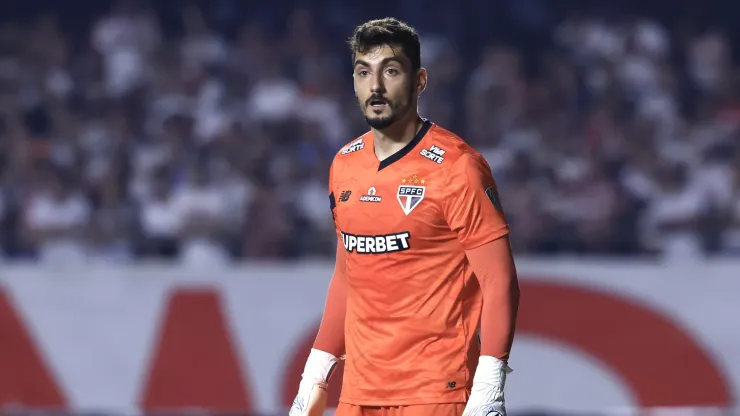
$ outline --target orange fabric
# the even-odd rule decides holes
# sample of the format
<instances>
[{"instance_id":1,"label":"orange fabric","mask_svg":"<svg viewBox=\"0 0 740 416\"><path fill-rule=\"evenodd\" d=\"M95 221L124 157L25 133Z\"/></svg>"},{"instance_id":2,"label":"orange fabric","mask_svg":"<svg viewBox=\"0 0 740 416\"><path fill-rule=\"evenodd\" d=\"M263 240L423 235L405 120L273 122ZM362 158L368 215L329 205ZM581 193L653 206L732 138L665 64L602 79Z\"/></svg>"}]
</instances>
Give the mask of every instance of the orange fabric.
<instances>
[{"instance_id":1,"label":"orange fabric","mask_svg":"<svg viewBox=\"0 0 740 416\"><path fill-rule=\"evenodd\" d=\"M347 288L345 272L345 252L336 222L335 202L333 195L331 195L331 184L333 181L333 169L330 169L329 180L329 188L331 213L334 218L334 223L337 230L338 241L335 260L335 269L328 290L322 321L313 347L320 350L327 352L339 357L345 353L345 336L344 329L347 299Z\"/></svg>"},{"instance_id":2,"label":"orange fabric","mask_svg":"<svg viewBox=\"0 0 740 416\"><path fill-rule=\"evenodd\" d=\"M346 279L344 269L344 246L340 243L337 247L335 270L329 286L322 321L314 344L314 348L330 353L337 357L343 355L345 351L345 334L344 329L347 300L347 290Z\"/></svg>"},{"instance_id":3,"label":"orange fabric","mask_svg":"<svg viewBox=\"0 0 740 416\"><path fill-rule=\"evenodd\" d=\"M461 416L464 410L464 405L460 403L447 403L407 406L385 407L366 407L340 403L334 415L337 416Z\"/></svg>"},{"instance_id":4,"label":"orange fabric","mask_svg":"<svg viewBox=\"0 0 740 416\"><path fill-rule=\"evenodd\" d=\"M480 285L484 300L480 327L481 342L481 355L491 356L507 361L512 346L519 300L519 289L516 271L510 247L508 238L502 238L465 252Z\"/></svg>"},{"instance_id":5,"label":"orange fabric","mask_svg":"<svg viewBox=\"0 0 740 416\"><path fill-rule=\"evenodd\" d=\"M476 333L480 321L483 304L481 288L466 257L466 252L507 235L510 230L495 198L495 182L484 159L458 137L436 125L432 126L391 160L379 162L374 152L372 132L344 147L334 159L330 176L330 195L336 225L343 248L347 296L345 323L346 364L340 401L356 405L377 406L398 406L437 403L465 403L480 352Z\"/></svg>"}]
</instances>

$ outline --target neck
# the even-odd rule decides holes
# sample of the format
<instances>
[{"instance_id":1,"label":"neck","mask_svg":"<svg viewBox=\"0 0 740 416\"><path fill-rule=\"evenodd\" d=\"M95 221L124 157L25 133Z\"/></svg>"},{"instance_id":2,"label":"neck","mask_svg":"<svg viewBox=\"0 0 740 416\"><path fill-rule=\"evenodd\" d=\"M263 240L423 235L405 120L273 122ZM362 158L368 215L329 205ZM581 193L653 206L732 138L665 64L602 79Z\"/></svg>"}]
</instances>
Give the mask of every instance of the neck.
<instances>
[{"instance_id":1,"label":"neck","mask_svg":"<svg viewBox=\"0 0 740 416\"><path fill-rule=\"evenodd\" d=\"M413 113L406 118L399 120L392 125L382 130L372 129L374 140L374 147L375 153L379 160L383 160L395 153L411 142L423 125L423 121L417 113Z\"/></svg>"}]
</instances>

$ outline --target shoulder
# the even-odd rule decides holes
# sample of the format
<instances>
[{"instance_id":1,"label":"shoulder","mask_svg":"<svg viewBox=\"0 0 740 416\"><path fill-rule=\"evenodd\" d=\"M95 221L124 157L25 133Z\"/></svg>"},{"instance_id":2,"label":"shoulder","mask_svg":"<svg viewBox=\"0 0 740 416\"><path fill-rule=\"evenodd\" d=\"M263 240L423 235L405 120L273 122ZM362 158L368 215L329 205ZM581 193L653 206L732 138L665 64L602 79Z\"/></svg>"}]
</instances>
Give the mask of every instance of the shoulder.
<instances>
[{"instance_id":1,"label":"shoulder","mask_svg":"<svg viewBox=\"0 0 740 416\"><path fill-rule=\"evenodd\" d=\"M368 132L344 144L335 154L332 160L330 170L332 175L341 175L346 174L345 170L350 169L350 167L357 164L358 159L363 152L370 150L369 141L368 139L371 132Z\"/></svg>"},{"instance_id":2,"label":"shoulder","mask_svg":"<svg viewBox=\"0 0 740 416\"><path fill-rule=\"evenodd\" d=\"M334 162L340 161L344 159L350 158L362 151L365 150L368 143L368 139L371 132L369 131L364 134L356 138L342 146L336 153L334 157Z\"/></svg>"},{"instance_id":3,"label":"shoulder","mask_svg":"<svg viewBox=\"0 0 740 416\"><path fill-rule=\"evenodd\" d=\"M458 135L442 127L435 125L430 134L425 146L420 151L421 155L440 164L446 171L457 170L480 169L490 172L490 167L484 157L475 149Z\"/></svg>"}]
</instances>

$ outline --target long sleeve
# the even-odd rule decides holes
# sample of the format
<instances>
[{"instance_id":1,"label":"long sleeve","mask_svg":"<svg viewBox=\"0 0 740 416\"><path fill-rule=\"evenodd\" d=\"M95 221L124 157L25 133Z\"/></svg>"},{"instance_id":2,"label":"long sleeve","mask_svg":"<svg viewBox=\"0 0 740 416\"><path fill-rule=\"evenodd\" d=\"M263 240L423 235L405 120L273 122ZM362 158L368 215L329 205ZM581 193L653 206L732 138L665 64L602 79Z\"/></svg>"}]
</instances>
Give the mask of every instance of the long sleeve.
<instances>
[{"instance_id":1,"label":"long sleeve","mask_svg":"<svg viewBox=\"0 0 740 416\"><path fill-rule=\"evenodd\" d=\"M340 240L337 246L335 269L329 286L322 321L313 348L330 353L337 357L341 356L344 352L345 348L345 340L344 325L346 312L347 298L347 288L344 263L344 248Z\"/></svg>"},{"instance_id":2,"label":"long sleeve","mask_svg":"<svg viewBox=\"0 0 740 416\"><path fill-rule=\"evenodd\" d=\"M479 282L483 297L483 308L481 318L481 354L495 357L504 361L508 360L513 341L520 295L517 275L509 243L507 236L466 251L467 258Z\"/></svg>"},{"instance_id":3,"label":"long sleeve","mask_svg":"<svg viewBox=\"0 0 740 416\"><path fill-rule=\"evenodd\" d=\"M489 166L481 157L467 154L460 157L451 168L446 185L450 196L446 199L445 214L451 229L457 233L458 239L465 250L469 262L480 284L483 296L483 309L481 319L481 354L495 357L504 360L508 359L514 334L519 295L517 278L508 238L509 229L497 191L497 187Z\"/></svg>"},{"instance_id":4,"label":"long sleeve","mask_svg":"<svg viewBox=\"0 0 740 416\"><path fill-rule=\"evenodd\" d=\"M345 262L345 251L339 231L336 208L336 201L333 189L333 173L334 167L332 163L329 174L329 202L331 214L334 220L335 229L337 234L337 244L335 266L332 278L328 289L324 312L318 333L313 348L330 353L339 358L345 352L345 336L344 329L347 301L347 284Z\"/></svg>"}]
</instances>

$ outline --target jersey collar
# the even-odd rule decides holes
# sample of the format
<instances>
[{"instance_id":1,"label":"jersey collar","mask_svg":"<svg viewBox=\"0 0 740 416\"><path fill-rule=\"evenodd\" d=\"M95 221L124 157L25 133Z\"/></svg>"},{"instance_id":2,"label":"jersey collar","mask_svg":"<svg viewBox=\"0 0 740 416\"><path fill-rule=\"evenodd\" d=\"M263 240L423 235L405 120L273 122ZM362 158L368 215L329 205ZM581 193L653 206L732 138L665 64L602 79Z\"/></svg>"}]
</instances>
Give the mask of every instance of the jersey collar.
<instances>
[{"instance_id":1,"label":"jersey collar","mask_svg":"<svg viewBox=\"0 0 740 416\"><path fill-rule=\"evenodd\" d=\"M379 163L378 170L379 171L389 166L403 157L416 147L417 144L422 140L432 126L434 124L427 119L423 119L423 124L421 128L411 141L401 149L395 153L385 159Z\"/></svg>"}]
</instances>

